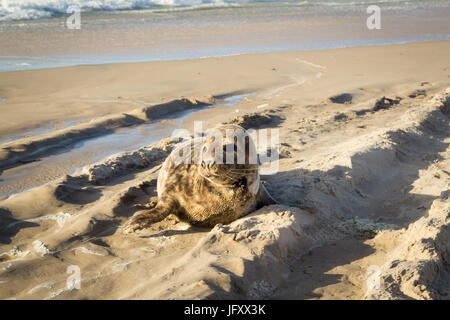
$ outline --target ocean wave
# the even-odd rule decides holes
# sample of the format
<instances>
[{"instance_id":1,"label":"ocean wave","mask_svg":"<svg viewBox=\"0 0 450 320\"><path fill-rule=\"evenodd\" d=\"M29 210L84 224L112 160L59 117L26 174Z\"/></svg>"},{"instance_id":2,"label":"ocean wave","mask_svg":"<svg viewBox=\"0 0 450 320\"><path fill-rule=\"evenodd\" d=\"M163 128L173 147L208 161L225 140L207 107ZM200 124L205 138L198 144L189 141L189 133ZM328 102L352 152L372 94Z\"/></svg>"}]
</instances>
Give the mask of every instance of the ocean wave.
<instances>
[{"instance_id":1,"label":"ocean wave","mask_svg":"<svg viewBox=\"0 0 450 320\"><path fill-rule=\"evenodd\" d=\"M276 0L0 0L0 21L23 20L50 18L57 17L67 13L68 8L72 6L78 6L82 12L107 11L136 10L172 11L179 10L192 10L209 8L228 7L259 6L280 5L313 6L323 6L334 7L379 4L398 4L411 5L411 3L420 3L420 0L310 0L306 1L300 0L284 0L280 1ZM448 0L432 0L433 3L440 2L445 2Z\"/></svg>"},{"instance_id":2,"label":"ocean wave","mask_svg":"<svg viewBox=\"0 0 450 320\"><path fill-rule=\"evenodd\" d=\"M0 0L0 20L18 20L35 19L50 18L66 14L68 9L72 6L76 6L80 8L82 12L99 11L128 10L136 10L168 5L173 5L177 0Z\"/></svg>"}]
</instances>

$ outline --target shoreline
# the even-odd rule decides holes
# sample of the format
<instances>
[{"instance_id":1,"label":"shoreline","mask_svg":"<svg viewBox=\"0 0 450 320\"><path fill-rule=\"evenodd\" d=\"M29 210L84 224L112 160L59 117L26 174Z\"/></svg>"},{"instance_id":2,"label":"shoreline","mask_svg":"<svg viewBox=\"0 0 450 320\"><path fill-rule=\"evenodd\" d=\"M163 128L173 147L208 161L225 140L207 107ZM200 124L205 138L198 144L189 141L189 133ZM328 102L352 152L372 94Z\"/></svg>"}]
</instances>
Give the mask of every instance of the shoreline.
<instances>
[{"instance_id":1,"label":"shoreline","mask_svg":"<svg viewBox=\"0 0 450 320\"><path fill-rule=\"evenodd\" d=\"M96 58L85 58L93 62L64 62L49 64L46 66L26 68L14 70L2 70L0 65L0 74L14 72L38 70L67 68L74 67L109 65L121 64L148 63L160 62L183 61L217 58L229 57L245 55L254 55L272 53L304 52L351 48L374 47L379 47L395 45L400 45L418 43L428 43L445 42L450 41L450 35L445 39L438 39L426 40L422 39L414 40L395 40L379 43L357 44L352 44L340 46L334 46L314 48L297 49L275 50L266 49L253 52L245 52L229 53L206 56L180 57L179 58L173 57L165 59L159 58L137 58L146 53L137 53L139 55L128 59L124 58L112 59L108 60L108 55L103 56L98 53ZM20 61L45 61L46 59L55 60L61 59L61 61L65 60L69 57L69 61L71 56L53 56L48 57L18 56L0 56L0 63L2 59L11 61L15 60ZM96 54L82 55L73 55L72 57L94 56Z\"/></svg>"}]
</instances>

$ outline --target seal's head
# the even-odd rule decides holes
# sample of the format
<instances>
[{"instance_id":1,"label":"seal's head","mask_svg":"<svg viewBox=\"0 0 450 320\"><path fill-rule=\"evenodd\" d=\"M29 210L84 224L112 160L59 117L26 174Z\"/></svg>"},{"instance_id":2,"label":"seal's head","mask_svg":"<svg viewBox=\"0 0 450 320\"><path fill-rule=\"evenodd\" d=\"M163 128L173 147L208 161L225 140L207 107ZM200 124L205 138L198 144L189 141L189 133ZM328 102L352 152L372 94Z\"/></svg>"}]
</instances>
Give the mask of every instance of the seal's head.
<instances>
[{"instance_id":1,"label":"seal's head","mask_svg":"<svg viewBox=\"0 0 450 320\"><path fill-rule=\"evenodd\" d=\"M255 146L251 137L243 128L237 125L224 125L208 131L200 150L200 164L198 168L200 175L209 180L215 183L223 185L235 185L241 183L243 178L251 176L258 176L258 164L256 150Z\"/></svg>"}]
</instances>

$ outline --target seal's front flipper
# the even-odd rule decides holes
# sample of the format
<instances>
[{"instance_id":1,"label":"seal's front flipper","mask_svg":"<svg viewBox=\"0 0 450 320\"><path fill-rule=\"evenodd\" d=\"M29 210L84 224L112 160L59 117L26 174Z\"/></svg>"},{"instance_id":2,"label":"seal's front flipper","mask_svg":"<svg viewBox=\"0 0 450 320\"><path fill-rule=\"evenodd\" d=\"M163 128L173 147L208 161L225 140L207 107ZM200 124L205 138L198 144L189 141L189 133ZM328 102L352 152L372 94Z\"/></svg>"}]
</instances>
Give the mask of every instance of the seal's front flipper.
<instances>
[{"instance_id":1,"label":"seal's front flipper","mask_svg":"<svg viewBox=\"0 0 450 320\"><path fill-rule=\"evenodd\" d=\"M138 230L144 229L155 223L161 221L168 216L171 212L171 208L168 206L158 204L152 209L144 211L136 212L126 223L123 227L123 232L126 234L132 233Z\"/></svg>"}]
</instances>

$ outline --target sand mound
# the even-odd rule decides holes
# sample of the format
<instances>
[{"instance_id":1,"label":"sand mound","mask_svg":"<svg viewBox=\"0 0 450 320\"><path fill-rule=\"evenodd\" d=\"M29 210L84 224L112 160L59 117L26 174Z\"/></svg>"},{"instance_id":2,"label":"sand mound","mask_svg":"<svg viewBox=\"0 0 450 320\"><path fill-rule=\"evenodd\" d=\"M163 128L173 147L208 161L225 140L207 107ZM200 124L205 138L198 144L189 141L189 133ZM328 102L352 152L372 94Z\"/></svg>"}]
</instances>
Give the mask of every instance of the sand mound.
<instances>
[{"instance_id":1,"label":"sand mound","mask_svg":"<svg viewBox=\"0 0 450 320\"><path fill-rule=\"evenodd\" d=\"M393 250L390 259L381 266L379 273L380 281L383 285L369 287L365 297L366 299L441 299L448 296L448 281L450 274L448 268L450 260L450 208L449 193L447 192L433 202L427 216L422 218L410 225L406 231L402 232L399 236L400 245Z\"/></svg>"},{"instance_id":2,"label":"sand mound","mask_svg":"<svg viewBox=\"0 0 450 320\"><path fill-rule=\"evenodd\" d=\"M275 127L282 123L284 119L278 115L276 115L272 112L268 111L263 113L257 113L245 114L241 116L238 116L232 119L229 123L234 124L240 125L242 127L247 130L250 129L260 129L270 127Z\"/></svg>"}]
</instances>

